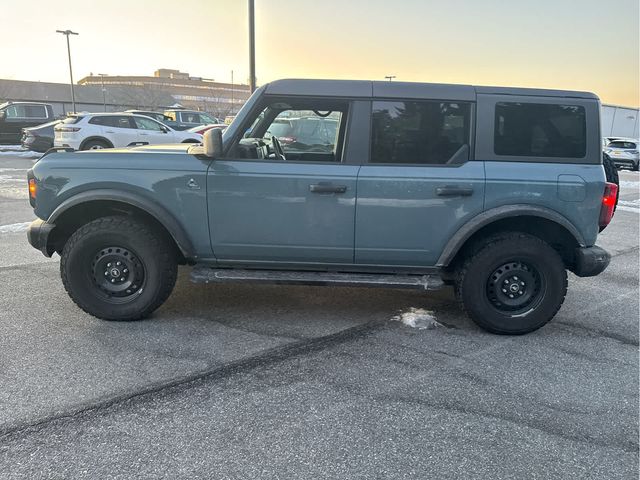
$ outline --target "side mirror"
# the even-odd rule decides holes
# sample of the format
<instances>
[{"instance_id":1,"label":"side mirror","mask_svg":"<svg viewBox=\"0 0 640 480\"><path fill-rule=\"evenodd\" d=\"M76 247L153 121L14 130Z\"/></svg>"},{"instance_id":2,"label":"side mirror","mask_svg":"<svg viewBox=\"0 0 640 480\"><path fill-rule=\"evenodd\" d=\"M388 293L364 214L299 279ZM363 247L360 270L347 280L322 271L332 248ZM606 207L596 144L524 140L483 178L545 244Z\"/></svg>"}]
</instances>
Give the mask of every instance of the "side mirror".
<instances>
[{"instance_id":1,"label":"side mirror","mask_svg":"<svg viewBox=\"0 0 640 480\"><path fill-rule=\"evenodd\" d=\"M0 121L4 121L6 117L6 110L0 110Z\"/></svg>"},{"instance_id":2,"label":"side mirror","mask_svg":"<svg viewBox=\"0 0 640 480\"><path fill-rule=\"evenodd\" d=\"M167 127L163 126L162 125L161 130L164 133L168 133L169 131L169 129Z\"/></svg>"},{"instance_id":3,"label":"side mirror","mask_svg":"<svg viewBox=\"0 0 640 480\"><path fill-rule=\"evenodd\" d=\"M204 151L206 156L214 159L222 156L223 145L222 142L222 131L217 128L213 128L206 131L203 136L203 141Z\"/></svg>"}]
</instances>

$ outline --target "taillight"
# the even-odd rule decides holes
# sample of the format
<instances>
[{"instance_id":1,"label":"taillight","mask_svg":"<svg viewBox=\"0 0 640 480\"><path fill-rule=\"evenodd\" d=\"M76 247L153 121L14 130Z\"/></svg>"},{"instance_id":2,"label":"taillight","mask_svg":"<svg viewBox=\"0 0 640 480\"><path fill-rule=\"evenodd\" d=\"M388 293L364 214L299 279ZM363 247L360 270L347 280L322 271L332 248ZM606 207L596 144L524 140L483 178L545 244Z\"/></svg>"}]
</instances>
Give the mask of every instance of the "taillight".
<instances>
[{"instance_id":1,"label":"taillight","mask_svg":"<svg viewBox=\"0 0 640 480\"><path fill-rule=\"evenodd\" d=\"M610 222L613 216L618 192L618 185L612 183L606 182L604 191L599 219L599 225L602 229L607 226Z\"/></svg>"},{"instance_id":2,"label":"taillight","mask_svg":"<svg viewBox=\"0 0 640 480\"><path fill-rule=\"evenodd\" d=\"M35 203L37 191L37 184L35 178L30 178L29 177L28 182L29 199L32 207L35 207Z\"/></svg>"}]
</instances>

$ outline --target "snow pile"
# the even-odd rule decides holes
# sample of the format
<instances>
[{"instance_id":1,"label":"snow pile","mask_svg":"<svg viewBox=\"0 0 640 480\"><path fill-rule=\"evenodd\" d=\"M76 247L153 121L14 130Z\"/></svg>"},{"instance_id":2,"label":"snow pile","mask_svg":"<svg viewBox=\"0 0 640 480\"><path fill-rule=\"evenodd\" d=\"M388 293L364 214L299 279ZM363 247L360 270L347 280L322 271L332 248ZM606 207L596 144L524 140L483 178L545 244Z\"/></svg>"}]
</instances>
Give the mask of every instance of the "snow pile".
<instances>
[{"instance_id":1,"label":"snow pile","mask_svg":"<svg viewBox=\"0 0 640 480\"><path fill-rule=\"evenodd\" d=\"M44 154L27 150L0 150L0 156L8 156L24 158L38 158Z\"/></svg>"},{"instance_id":2,"label":"snow pile","mask_svg":"<svg viewBox=\"0 0 640 480\"><path fill-rule=\"evenodd\" d=\"M6 225L0 225L0 233L17 233L21 232L26 231L31 222L25 222L23 223L18 223Z\"/></svg>"},{"instance_id":3,"label":"snow pile","mask_svg":"<svg viewBox=\"0 0 640 480\"><path fill-rule=\"evenodd\" d=\"M429 330L444 327L441 323L437 322L433 311L411 307L409 310L391 318L392 321L399 321L410 327L420 329L420 330L427 329Z\"/></svg>"}]
</instances>

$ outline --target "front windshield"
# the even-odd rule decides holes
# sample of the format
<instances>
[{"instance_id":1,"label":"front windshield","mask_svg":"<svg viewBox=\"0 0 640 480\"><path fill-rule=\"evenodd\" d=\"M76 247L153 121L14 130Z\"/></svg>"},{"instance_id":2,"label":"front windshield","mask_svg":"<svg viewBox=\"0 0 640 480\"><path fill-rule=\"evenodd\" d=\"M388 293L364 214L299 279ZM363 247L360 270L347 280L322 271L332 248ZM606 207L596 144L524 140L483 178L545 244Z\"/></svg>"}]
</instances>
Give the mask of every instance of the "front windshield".
<instances>
[{"instance_id":1,"label":"front windshield","mask_svg":"<svg viewBox=\"0 0 640 480\"><path fill-rule=\"evenodd\" d=\"M202 122L210 124L217 123L217 120L206 114L201 113L200 116Z\"/></svg>"}]
</instances>

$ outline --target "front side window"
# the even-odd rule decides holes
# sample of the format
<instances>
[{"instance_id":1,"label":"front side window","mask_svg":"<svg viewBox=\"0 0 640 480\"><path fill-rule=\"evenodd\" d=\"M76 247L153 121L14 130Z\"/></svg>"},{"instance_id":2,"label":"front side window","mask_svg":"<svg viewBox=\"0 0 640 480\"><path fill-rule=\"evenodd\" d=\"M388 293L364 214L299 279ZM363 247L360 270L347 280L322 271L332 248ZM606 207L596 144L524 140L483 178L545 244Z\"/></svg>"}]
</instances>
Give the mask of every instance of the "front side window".
<instances>
[{"instance_id":1,"label":"front side window","mask_svg":"<svg viewBox=\"0 0 640 480\"><path fill-rule=\"evenodd\" d=\"M469 153L470 123L470 104L432 101L373 101L371 144L371 162L387 164L428 164L435 165L464 163L468 159Z\"/></svg>"},{"instance_id":2,"label":"front side window","mask_svg":"<svg viewBox=\"0 0 640 480\"><path fill-rule=\"evenodd\" d=\"M517 156L575 158L583 158L586 154L586 117L584 107L568 105L542 104L513 102L500 102L496 104L495 115L494 150L496 155Z\"/></svg>"},{"instance_id":3,"label":"front side window","mask_svg":"<svg viewBox=\"0 0 640 480\"><path fill-rule=\"evenodd\" d=\"M26 105L10 105L6 110L6 118L24 118L26 117L25 106Z\"/></svg>"},{"instance_id":4,"label":"front side window","mask_svg":"<svg viewBox=\"0 0 640 480\"><path fill-rule=\"evenodd\" d=\"M134 117L135 123L138 129L158 131L162 131L162 127L159 123L147 118L138 117Z\"/></svg>"},{"instance_id":5,"label":"front side window","mask_svg":"<svg viewBox=\"0 0 640 480\"><path fill-rule=\"evenodd\" d=\"M271 158L277 160L323 162L341 162L341 139L343 135L349 102L337 100L309 99L284 99L280 101L272 101L254 116L243 137L232 151L232 155L242 158Z\"/></svg>"}]
</instances>

